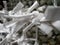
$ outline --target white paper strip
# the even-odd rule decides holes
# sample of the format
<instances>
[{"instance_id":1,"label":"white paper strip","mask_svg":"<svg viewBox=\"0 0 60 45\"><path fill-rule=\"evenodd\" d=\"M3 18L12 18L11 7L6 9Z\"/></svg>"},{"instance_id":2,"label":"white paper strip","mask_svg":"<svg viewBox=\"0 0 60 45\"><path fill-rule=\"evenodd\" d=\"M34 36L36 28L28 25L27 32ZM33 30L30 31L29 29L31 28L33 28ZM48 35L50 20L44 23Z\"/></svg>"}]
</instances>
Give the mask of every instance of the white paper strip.
<instances>
[{"instance_id":1,"label":"white paper strip","mask_svg":"<svg viewBox=\"0 0 60 45\"><path fill-rule=\"evenodd\" d=\"M48 6L46 10L44 16L45 14L46 19L45 20L49 21L60 20L60 6L56 7L52 6Z\"/></svg>"},{"instance_id":2,"label":"white paper strip","mask_svg":"<svg viewBox=\"0 0 60 45\"><path fill-rule=\"evenodd\" d=\"M12 11L14 13L15 13L22 9L24 6L20 1Z\"/></svg>"},{"instance_id":3,"label":"white paper strip","mask_svg":"<svg viewBox=\"0 0 60 45\"><path fill-rule=\"evenodd\" d=\"M13 33L15 33L19 31L22 27L24 27L25 24L27 24L27 22L21 22L17 23Z\"/></svg>"},{"instance_id":4,"label":"white paper strip","mask_svg":"<svg viewBox=\"0 0 60 45\"><path fill-rule=\"evenodd\" d=\"M28 12L29 13L39 6L38 2L36 0L33 5L29 8L28 9L27 13Z\"/></svg>"},{"instance_id":5,"label":"white paper strip","mask_svg":"<svg viewBox=\"0 0 60 45\"><path fill-rule=\"evenodd\" d=\"M60 31L60 20L56 21L51 24L57 29Z\"/></svg>"},{"instance_id":6,"label":"white paper strip","mask_svg":"<svg viewBox=\"0 0 60 45\"><path fill-rule=\"evenodd\" d=\"M42 22L40 26L38 26L41 30L43 33L43 34L47 34L47 35L54 29L52 27L47 24L43 23Z\"/></svg>"}]
</instances>

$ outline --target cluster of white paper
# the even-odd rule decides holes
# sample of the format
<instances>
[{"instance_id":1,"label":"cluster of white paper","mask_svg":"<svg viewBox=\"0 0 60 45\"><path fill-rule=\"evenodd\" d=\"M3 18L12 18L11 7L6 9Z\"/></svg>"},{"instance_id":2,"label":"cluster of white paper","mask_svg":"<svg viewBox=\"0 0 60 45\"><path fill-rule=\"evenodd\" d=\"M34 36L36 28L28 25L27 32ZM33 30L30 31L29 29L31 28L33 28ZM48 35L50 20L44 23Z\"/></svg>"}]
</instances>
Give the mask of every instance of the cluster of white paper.
<instances>
[{"instance_id":1,"label":"cluster of white paper","mask_svg":"<svg viewBox=\"0 0 60 45\"><path fill-rule=\"evenodd\" d=\"M60 30L59 22L60 23L59 19L60 19L60 15L59 14L60 14L60 7L48 6L45 12L45 13L40 13L39 11L33 11L34 9L37 8L39 5L37 1L35 1L35 3L30 8L28 8L26 12L22 12L22 9L23 9L24 5L20 1L12 11L9 11L9 14L7 15L4 14L4 12L0 12L0 16L4 18L11 18L12 20L8 22L8 21L6 21L3 24L0 24L0 33L3 31L4 32L10 33L6 36L5 40L2 40L2 42L0 43L0 45L2 44L2 42L4 43L4 41L8 40L7 42L12 39L13 36L13 34L16 34L16 32L17 32L22 29L21 28L23 28L23 32L22 32L23 34L22 35L21 38L18 39L13 42L18 42L20 45L25 45L25 43L26 43L26 45L29 45L29 44L27 44L27 42L24 42L25 39L26 39L26 35L25 35L26 33L29 29L32 28L35 24L37 27L41 29L40 31L42 31L43 34L47 34L49 36L49 35L54 28L52 26L56 27L58 30ZM43 11L43 9L45 8L45 6L43 6L41 8L38 8L37 10L40 10L41 9L41 11ZM28 24L28 22L30 22L30 24L24 28L25 24ZM38 45L37 41L36 41L37 39L35 40L36 42L35 43L34 45ZM49 23L47 21L50 21L51 23ZM22 41L23 43L21 43ZM54 22L51 22L54 21ZM46 23L47 22L47 23ZM52 25L52 26L51 26Z\"/></svg>"}]
</instances>

